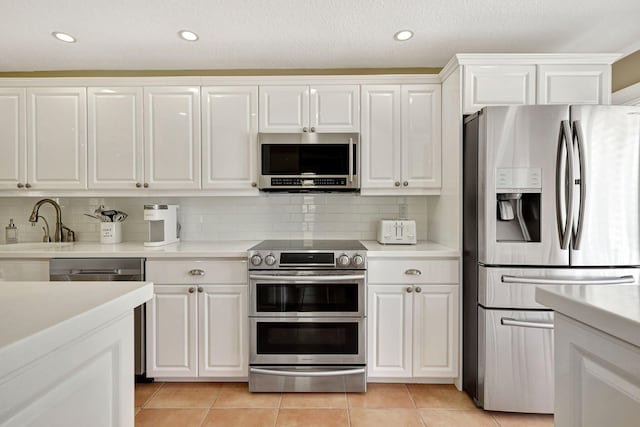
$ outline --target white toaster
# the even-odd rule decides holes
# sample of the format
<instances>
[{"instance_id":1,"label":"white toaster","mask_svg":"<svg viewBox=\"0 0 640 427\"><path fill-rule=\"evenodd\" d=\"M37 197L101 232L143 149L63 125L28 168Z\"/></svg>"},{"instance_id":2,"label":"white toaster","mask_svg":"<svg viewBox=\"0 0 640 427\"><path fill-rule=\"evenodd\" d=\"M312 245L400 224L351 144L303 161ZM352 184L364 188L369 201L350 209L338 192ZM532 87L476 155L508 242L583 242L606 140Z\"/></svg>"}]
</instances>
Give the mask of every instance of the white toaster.
<instances>
[{"instance_id":1,"label":"white toaster","mask_svg":"<svg viewBox=\"0 0 640 427\"><path fill-rule=\"evenodd\" d=\"M382 244L416 244L417 240L416 224L415 220L386 220L384 219L379 221L377 232L377 241Z\"/></svg>"}]
</instances>

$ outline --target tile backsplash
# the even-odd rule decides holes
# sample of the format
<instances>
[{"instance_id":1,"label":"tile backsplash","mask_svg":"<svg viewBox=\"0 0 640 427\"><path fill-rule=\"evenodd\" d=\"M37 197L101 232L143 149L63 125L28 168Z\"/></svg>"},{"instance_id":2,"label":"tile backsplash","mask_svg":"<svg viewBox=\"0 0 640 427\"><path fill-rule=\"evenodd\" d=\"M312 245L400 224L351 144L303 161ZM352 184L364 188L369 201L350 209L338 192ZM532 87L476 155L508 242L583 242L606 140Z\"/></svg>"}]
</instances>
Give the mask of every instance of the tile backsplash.
<instances>
[{"instance_id":1,"label":"tile backsplash","mask_svg":"<svg viewBox=\"0 0 640 427\"><path fill-rule=\"evenodd\" d=\"M287 239L346 239L375 240L378 219L398 218L406 210L408 218L416 220L418 240L427 239L427 211L428 197L421 196L401 197L380 196L376 197L334 193L320 194L284 194L262 194L256 197L214 197L180 198L176 197L122 198L109 197L57 198L61 206L63 223L75 231L78 241L99 242L99 226L98 221L83 215L90 214L100 205L127 212L129 216L123 224L124 241L145 241L147 237L147 223L143 219L143 204L167 203L180 205L179 218L181 225L181 239L187 241ZM27 220L38 197L11 198L0 198L0 243L5 241L4 228L12 217L18 227L18 241L42 241L44 223L40 220L34 228ZM44 205L39 212L49 222L52 236L55 225L55 210L49 205Z\"/></svg>"}]
</instances>

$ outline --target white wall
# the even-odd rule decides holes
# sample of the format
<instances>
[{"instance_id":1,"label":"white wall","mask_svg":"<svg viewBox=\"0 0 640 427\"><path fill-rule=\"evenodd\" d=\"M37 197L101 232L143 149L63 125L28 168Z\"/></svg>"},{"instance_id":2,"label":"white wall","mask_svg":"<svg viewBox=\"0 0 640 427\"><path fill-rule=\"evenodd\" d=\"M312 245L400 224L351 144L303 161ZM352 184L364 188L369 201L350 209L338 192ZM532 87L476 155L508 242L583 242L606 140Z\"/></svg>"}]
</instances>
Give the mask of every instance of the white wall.
<instances>
[{"instance_id":1,"label":"white wall","mask_svg":"<svg viewBox=\"0 0 640 427\"><path fill-rule=\"evenodd\" d=\"M191 198L156 197L152 198L59 198L64 224L74 230L79 241L99 241L97 221L82 214L93 212L100 204L127 212L129 216L123 225L124 241L143 241L147 239L147 225L143 218L143 204L174 203L181 205L180 220L182 227L182 239L188 241L226 240L297 239L346 239L375 240L376 221L383 218L397 218L400 204L407 203L409 218L416 220L419 240L427 239L427 206L429 197L420 196L404 197L363 197L356 194L262 194L257 197L213 197ZM41 221L34 228L27 220L34 205L40 198L0 198L0 243L5 241L4 228L12 217L17 226L19 241L40 241L43 234ZM48 220L52 236L55 225L55 211L50 205L44 205L39 212Z\"/></svg>"}]
</instances>

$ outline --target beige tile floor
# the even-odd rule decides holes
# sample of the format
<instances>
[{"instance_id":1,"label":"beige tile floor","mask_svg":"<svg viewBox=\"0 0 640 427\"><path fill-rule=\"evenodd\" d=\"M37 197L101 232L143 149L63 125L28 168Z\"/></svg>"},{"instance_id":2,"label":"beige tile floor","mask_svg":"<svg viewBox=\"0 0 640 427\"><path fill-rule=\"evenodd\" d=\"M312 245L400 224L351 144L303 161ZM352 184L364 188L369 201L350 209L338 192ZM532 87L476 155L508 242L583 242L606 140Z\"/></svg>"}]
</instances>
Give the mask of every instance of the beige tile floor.
<instances>
[{"instance_id":1,"label":"beige tile floor","mask_svg":"<svg viewBox=\"0 0 640 427\"><path fill-rule=\"evenodd\" d=\"M539 415L487 412L476 408L466 394L458 391L451 385L381 384L368 384L368 393L249 393L247 383L153 383L136 385L135 396L136 415L135 425L141 427L231 427L235 426L250 427L350 427L395 427L410 426L425 427L553 427L553 417L549 415Z\"/></svg>"}]
</instances>

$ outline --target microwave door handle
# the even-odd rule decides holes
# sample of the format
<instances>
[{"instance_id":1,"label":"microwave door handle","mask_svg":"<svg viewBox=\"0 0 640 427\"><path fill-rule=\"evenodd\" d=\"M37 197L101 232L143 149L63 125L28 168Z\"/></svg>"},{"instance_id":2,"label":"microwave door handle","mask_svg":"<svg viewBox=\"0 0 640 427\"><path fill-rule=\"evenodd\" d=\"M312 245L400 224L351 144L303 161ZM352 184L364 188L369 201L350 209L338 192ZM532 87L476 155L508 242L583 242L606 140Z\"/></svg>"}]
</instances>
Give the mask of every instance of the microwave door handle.
<instances>
[{"instance_id":1,"label":"microwave door handle","mask_svg":"<svg viewBox=\"0 0 640 427\"><path fill-rule=\"evenodd\" d=\"M353 139L351 136L349 139L349 182L352 183L353 181Z\"/></svg>"},{"instance_id":2,"label":"microwave door handle","mask_svg":"<svg viewBox=\"0 0 640 427\"><path fill-rule=\"evenodd\" d=\"M365 368L349 369L326 371L295 371L275 370L260 368L254 368L250 368L250 372L258 374L279 376L298 377L322 377L341 376L361 374L365 373Z\"/></svg>"}]
</instances>

